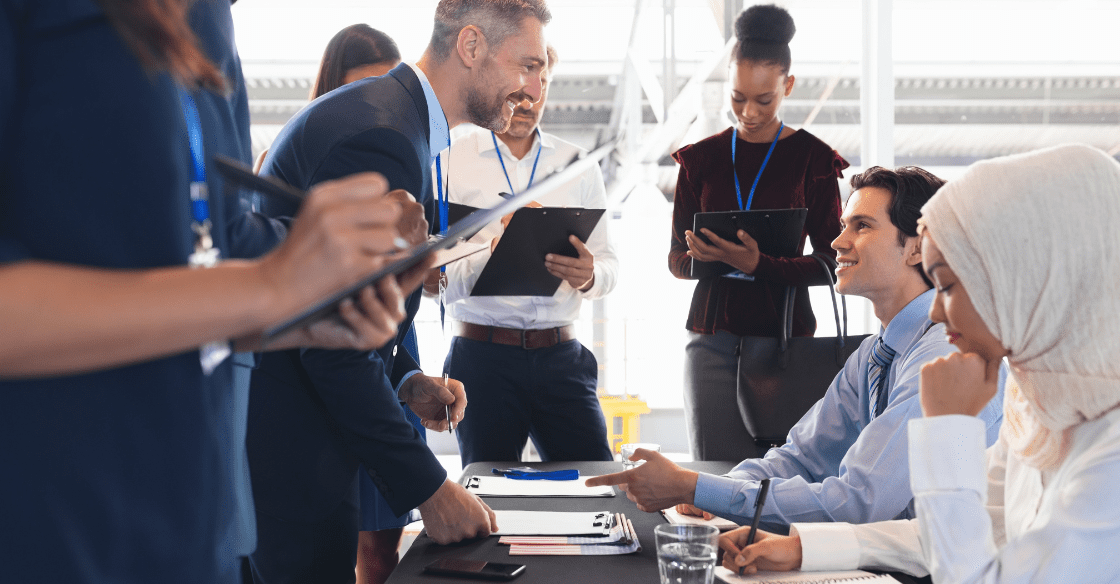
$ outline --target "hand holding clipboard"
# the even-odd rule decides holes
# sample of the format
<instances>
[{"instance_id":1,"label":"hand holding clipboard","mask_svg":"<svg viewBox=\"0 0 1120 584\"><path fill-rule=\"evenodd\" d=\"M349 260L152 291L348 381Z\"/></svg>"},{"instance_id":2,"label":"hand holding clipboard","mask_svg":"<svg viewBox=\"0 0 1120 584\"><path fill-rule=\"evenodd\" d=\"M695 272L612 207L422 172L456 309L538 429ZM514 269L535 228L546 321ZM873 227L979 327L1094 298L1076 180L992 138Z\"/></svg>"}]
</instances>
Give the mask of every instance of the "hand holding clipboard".
<instances>
[{"instance_id":1,"label":"hand holding clipboard","mask_svg":"<svg viewBox=\"0 0 1120 584\"><path fill-rule=\"evenodd\" d=\"M564 184L612 152L615 146L613 140L554 173L533 187L489 209L482 209L451 225L443 238L429 241L412 247L391 258L389 262L381 267L367 270L366 275L350 285L340 286L286 321L265 331L265 339L271 339L335 315L348 299L359 297L369 285L389 278L385 276L402 274L422 264L423 269L411 289L419 285L428 266L432 252L451 247L464 240L468 234L477 232L479 228ZM276 187L275 182L255 176L249 169L235 163L233 172L219 164L218 169L226 179L237 184L254 183L248 187L263 189ZM332 275L332 282L338 276ZM262 180L270 184L266 187Z\"/></svg>"}]
</instances>

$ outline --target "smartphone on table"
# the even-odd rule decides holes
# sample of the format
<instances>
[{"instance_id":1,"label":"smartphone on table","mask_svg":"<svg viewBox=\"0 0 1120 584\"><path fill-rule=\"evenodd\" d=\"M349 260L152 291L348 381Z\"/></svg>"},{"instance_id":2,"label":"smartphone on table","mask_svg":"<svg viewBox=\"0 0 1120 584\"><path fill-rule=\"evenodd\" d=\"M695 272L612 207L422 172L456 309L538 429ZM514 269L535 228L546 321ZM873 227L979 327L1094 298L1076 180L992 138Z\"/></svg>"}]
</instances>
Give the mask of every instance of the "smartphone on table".
<instances>
[{"instance_id":1,"label":"smartphone on table","mask_svg":"<svg viewBox=\"0 0 1120 584\"><path fill-rule=\"evenodd\" d=\"M520 564L502 563L460 559L441 559L428 564L424 569L425 573L436 575L444 575L477 579L505 581L512 580L524 572L526 567Z\"/></svg>"}]
</instances>

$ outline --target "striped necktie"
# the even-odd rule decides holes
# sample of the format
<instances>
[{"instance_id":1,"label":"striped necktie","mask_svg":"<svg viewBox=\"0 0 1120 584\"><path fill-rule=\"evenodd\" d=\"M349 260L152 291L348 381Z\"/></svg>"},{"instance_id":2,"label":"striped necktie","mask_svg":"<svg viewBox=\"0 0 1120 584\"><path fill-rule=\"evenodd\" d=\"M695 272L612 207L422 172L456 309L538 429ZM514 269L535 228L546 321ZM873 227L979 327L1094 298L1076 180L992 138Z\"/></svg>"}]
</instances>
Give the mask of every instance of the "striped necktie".
<instances>
[{"instance_id":1,"label":"striped necktie","mask_svg":"<svg viewBox=\"0 0 1120 584\"><path fill-rule=\"evenodd\" d=\"M869 412L871 420L881 414L883 408L879 407L880 394L885 389L886 383L885 377L896 354L894 350L886 344L881 336L877 340L868 363Z\"/></svg>"}]
</instances>

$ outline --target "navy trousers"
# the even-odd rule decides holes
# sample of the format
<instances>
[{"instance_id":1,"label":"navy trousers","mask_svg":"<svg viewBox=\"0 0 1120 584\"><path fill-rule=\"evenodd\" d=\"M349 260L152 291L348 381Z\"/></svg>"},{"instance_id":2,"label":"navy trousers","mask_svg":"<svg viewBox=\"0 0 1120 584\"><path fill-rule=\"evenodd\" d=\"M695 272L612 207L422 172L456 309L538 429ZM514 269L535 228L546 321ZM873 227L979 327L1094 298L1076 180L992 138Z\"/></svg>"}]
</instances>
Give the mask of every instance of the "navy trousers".
<instances>
[{"instance_id":1,"label":"navy trousers","mask_svg":"<svg viewBox=\"0 0 1120 584\"><path fill-rule=\"evenodd\" d=\"M544 461L614 460L608 443L604 417L596 395L598 367L595 356L576 339L545 348L533 349L472 340L457 336L453 338L443 371L464 384L468 402L465 417L456 428L463 466L479 461L519 461L527 439L531 438Z\"/></svg>"},{"instance_id":2,"label":"navy trousers","mask_svg":"<svg viewBox=\"0 0 1120 584\"><path fill-rule=\"evenodd\" d=\"M354 583L359 529L358 484L356 475L352 489L336 509L321 521L314 522L286 521L257 510L258 548L249 558L253 584L337 584Z\"/></svg>"}]
</instances>

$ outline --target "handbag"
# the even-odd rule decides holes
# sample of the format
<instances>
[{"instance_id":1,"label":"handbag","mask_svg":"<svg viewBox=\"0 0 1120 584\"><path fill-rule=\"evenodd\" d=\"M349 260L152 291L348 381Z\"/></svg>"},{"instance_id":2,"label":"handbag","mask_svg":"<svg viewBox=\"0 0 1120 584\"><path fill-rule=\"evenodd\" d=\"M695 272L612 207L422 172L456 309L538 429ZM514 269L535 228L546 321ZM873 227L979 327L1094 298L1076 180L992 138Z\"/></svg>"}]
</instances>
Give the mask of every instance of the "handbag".
<instances>
[{"instance_id":1,"label":"handbag","mask_svg":"<svg viewBox=\"0 0 1120 584\"><path fill-rule=\"evenodd\" d=\"M846 302L841 294L840 303L843 307L843 326L833 283L834 263L831 257L811 255L829 275L828 284L833 305L837 337L792 337L793 311L796 287L787 287L783 311L783 326L779 337L742 337L738 348L737 402L743 422L760 447L783 445L790 430L816 402L824 396L834 377L843 367L847 359L869 335L848 336Z\"/></svg>"}]
</instances>

